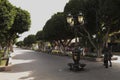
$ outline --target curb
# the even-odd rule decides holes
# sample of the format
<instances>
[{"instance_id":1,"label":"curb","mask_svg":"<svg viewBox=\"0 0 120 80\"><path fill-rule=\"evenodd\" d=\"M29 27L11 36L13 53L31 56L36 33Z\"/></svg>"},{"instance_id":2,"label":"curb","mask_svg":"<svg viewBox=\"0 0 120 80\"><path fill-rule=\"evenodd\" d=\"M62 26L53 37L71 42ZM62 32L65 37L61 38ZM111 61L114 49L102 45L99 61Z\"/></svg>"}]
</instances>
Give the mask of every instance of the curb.
<instances>
[{"instance_id":1,"label":"curb","mask_svg":"<svg viewBox=\"0 0 120 80\"><path fill-rule=\"evenodd\" d=\"M95 58L85 57L87 58L82 58L89 61L91 61L102 62L103 60L103 58ZM116 57L112 57L111 60L118 60L118 58Z\"/></svg>"},{"instance_id":2,"label":"curb","mask_svg":"<svg viewBox=\"0 0 120 80\"><path fill-rule=\"evenodd\" d=\"M7 65L9 66L0 66L0 72L7 71L11 71L11 65Z\"/></svg>"}]
</instances>

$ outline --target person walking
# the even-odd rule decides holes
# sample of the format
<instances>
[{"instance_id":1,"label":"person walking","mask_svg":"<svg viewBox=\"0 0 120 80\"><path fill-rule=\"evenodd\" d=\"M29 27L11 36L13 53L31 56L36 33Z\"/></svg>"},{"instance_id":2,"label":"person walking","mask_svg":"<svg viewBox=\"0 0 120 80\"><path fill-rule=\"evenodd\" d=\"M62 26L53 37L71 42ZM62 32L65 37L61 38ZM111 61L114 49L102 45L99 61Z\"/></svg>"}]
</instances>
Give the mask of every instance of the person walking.
<instances>
[{"instance_id":1,"label":"person walking","mask_svg":"<svg viewBox=\"0 0 120 80\"><path fill-rule=\"evenodd\" d=\"M111 48L106 45L103 49L102 53L104 54L104 65L107 69L108 67L108 64L111 64L109 66L112 67L111 56L112 58L112 53Z\"/></svg>"}]
</instances>

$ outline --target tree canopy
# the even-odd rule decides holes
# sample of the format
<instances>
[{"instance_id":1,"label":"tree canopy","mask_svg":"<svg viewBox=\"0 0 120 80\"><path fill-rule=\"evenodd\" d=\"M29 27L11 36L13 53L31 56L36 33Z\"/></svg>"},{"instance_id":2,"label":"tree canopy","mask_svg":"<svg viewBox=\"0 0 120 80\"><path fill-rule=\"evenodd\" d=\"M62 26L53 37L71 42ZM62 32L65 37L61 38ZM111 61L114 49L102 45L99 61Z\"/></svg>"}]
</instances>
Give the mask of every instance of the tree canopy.
<instances>
[{"instance_id":1,"label":"tree canopy","mask_svg":"<svg viewBox=\"0 0 120 80\"><path fill-rule=\"evenodd\" d=\"M23 43L24 41L24 46L31 47L33 43L36 43L36 39L35 35L31 35L33 34L29 35L28 36L24 38Z\"/></svg>"},{"instance_id":2,"label":"tree canopy","mask_svg":"<svg viewBox=\"0 0 120 80\"><path fill-rule=\"evenodd\" d=\"M59 40L73 38L73 35L72 37L70 29L67 25L66 27L66 19L64 15L64 13L56 13L58 14L54 14L51 18L51 19L48 20L45 25L43 29L45 39L50 40Z\"/></svg>"},{"instance_id":3,"label":"tree canopy","mask_svg":"<svg viewBox=\"0 0 120 80\"><path fill-rule=\"evenodd\" d=\"M120 23L120 10L119 12L120 5L120 1L118 0L70 0L66 5L64 9L64 13L67 15L69 13L73 14L71 15L76 15L76 17L78 13L81 12L83 13L85 18L85 22L82 28L80 29L84 31L83 32L81 31L83 34L84 35L83 38L86 36L86 39L89 39L90 42L94 47L97 50L101 49L99 48L105 45L105 43L107 43L109 35L110 34L115 33L113 32L118 32L120 29L119 25ZM93 36L94 35L97 37L93 38Z\"/></svg>"},{"instance_id":4,"label":"tree canopy","mask_svg":"<svg viewBox=\"0 0 120 80\"><path fill-rule=\"evenodd\" d=\"M28 11L20 9L21 8L16 8L16 14L14 22L12 26L11 32L16 32L14 33L18 32L16 33L20 34L24 32L29 30L31 22L30 17L30 15Z\"/></svg>"},{"instance_id":5,"label":"tree canopy","mask_svg":"<svg viewBox=\"0 0 120 80\"><path fill-rule=\"evenodd\" d=\"M38 40L44 40L44 34L42 30L41 30L37 32L35 38L36 36L36 40L40 41Z\"/></svg>"},{"instance_id":6,"label":"tree canopy","mask_svg":"<svg viewBox=\"0 0 120 80\"><path fill-rule=\"evenodd\" d=\"M10 29L14 21L16 11L15 13L15 8L11 3L10 4L8 0L1 0L0 5L0 32L2 30L6 30L4 29L9 30Z\"/></svg>"},{"instance_id":7,"label":"tree canopy","mask_svg":"<svg viewBox=\"0 0 120 80\"><path fill-rule=\"evenodd\" d=\"M5 47L8 48L13 45L17 37L18 39L20 33L21 35L22 33L29 30L31 23L30 16L29 12L20 8L16 8L18 7L12 5L8 0L0 0L0 47L1 45L4 50Z\"/></svg>"}]
</instances>

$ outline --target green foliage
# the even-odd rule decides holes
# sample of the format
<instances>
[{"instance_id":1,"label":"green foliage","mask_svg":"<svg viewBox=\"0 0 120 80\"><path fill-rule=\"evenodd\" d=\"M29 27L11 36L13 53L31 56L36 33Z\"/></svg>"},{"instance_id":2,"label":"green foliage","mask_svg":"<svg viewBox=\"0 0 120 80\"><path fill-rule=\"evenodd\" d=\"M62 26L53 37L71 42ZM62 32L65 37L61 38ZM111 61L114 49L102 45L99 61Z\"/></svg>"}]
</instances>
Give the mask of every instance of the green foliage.
<instances>
[{"instance_id":1,"label":"green foliage","mask_svg":"<svg viewBox=\"0 0 120 80\"><path fill-rule=\"evenodd\" d=\"M96 41L100 39L103 40L102 37L103 39L107 32L108 33L110 34L116 31L119 31L120 29L119 25L120 23L120 10L119 12L120 5L120 1L118 0L70 0L66 5L64 9L65 14L67 15L69 13L73 13L71 14L76 15L80 12L78 11L82 11L84 15L85 19L85 23L84 26L89 33L92 38L92 35L96 34L97 38L95 39L98 39L94 41ZM85 33L81 31L81 32L85 34ZM104 30L102 29L105 28Z\"/></svg>"},{"instance_id":2,"label":"green foliage","mask_svg":"<svg viewBox=\"0 0 120 80\"><path fill-rule=\"evenodd\" d=\"M4 53L4 51L2 50L0 50L0 58L3 57Z\"/></svg>"},{"instance_id":3,"label":"green foliage","mask_svg":"<svg viewBox=\"0 0 120 80\"><path fill-rule=\"evenodd\" d=\"M44 35L43 31L39 31L35 34L37 35L35 36L37 40L44 40Z\"/></svg>"},{"instance_id":4,"label":"green foliage","mask_svg":"<svg viewBox=\"0 0 120 80\"><path fill-rule=\"evenodd\" d=\"M80 13L79 12L84 10L84 8L86 0L70 0L66 5L64 9L65 14L67 14L71 13L73 15Z\"/></svg>"},{"instance_id":5,"label":"green foliage","mask_svg":"<svg viewBox=\"0 0 120 80\"><path fill-rule=\"evenodd\" d=\"M48 20L43 29L45 39L48 40L57 40L68 39L73 37L71 34L70 28L67 26L66 25L66 19L64 15L64 13L56 13L58 14L54 14L51 18L51 19Z\"/></svg>"},{"instance_id":6,"label":"green foliage","mask_svg":"<svg viewBox=\"0 0 120 80\"><path fill-rule=\"evenodd\" d=\"M36 39L35 35L28 35L25 39L24 37L23 43L24 41L24 46L31 47L33 43L36 43Z\"/></svg>"},{"instance_id":7,"label":"green foliage","mask_svg":"<svg viewBox=\"0 0 120 80\"><path fill-rule=\"evenodd\" d=\"M68 13L70 13L75 16L77 16L80 10L84 15L85 19L85 21L84 25L79 32L83 34L82 39L89 39L89 41L96 50L96 52L97 50L99 54L100 53L100 49L102 49L102 46L106 44L108 40L110 35L108 34L112 34L112 33L120 31L120 9L119 11L120 5L120 0L70 0L66 5L64 9L64 12L67 16ZM94 35L97 37L93 38L93 36ZM81 35L80 33L79 35Z\"/></svg>"},{"instance_id":8,"label":"green foliage","mask_svg":"<svg viewBox=\"0 0 120 80\"><path fill-rule=\"evenodd\" d=\"M21 8L16 8L16 14L15 18L14 23L12 26L12 29L9 31L21 34L22 33L29 30L31 22L30 17L30 15L28 11L20 9Z\"/></svg>"},{"instance_id":9,"label":"green foliage","mask_svg":"<svg viewBox=\"0 0 120 80\"><path fill-rule=\"evenodd\" d=\"M20 41L15 44L19 47L20 47L24 46L24 42L22 41Z\"/></svg>"},{"instance_id":10,"label":"green foliage","mask_svg":"<svg viewBox=\"0 0 120 80\"><path fill-rule=\"evenodd\" d=\"M0 5L0 31L3 30L7 29L8 31L10 29L14 21L15 14L15 10L14 6L11 5L8 1L9 0L1 0Z\"/></svg>"},{"instance_id":11,"label":"green foliage","mask_svg":"<svg viewBox=\"0 0 120 80\"><path fill-rule=\"evenodd\" d=\"M85 22L84 26L88 31L89 29L90 34L92 35L96 33L97 27L96 28L96 23L95 10L94 12L91 6L88 2L91 2L88 0L70 0L66 5L64 9L64 12L67 16L70 12L73 16L76 16L80 13L78 12L82 12L84 14ZM83 30L81 27L79 31L83 33L84 33L84 36L86 34Z\"/></svg>"},{"instance_id":12,"label":"green foliage","mask_svg":"<svg viewBox=\"0 0 120 80\"><path fill-rule=\"evenodd\" d=\"M17 6L13 6L8 0L0 0L0 46L2 46L3 50L6 46L8 48L14 44L16 40L16 38L18 38L20 33L21 34L24 32L29 30L31 22L30 17L30 15L28 11L24 10L21 9L16 7Z\"/></svg>"},{"instance_id":13,"label":"green foliage","mask_svg":"<svg viewBox=\"0 0 120 80\"><path fill-rule=\"evenodd\" d=\"M0 66L5 66L6 60L3 60L1 59L4 55L4 51L2 50L0 50L0 62Z\"/></svg>"},{"instance_id":14,"label":"green foliage","mask_svg":"<svg viewBox=\"0 0 120 80\"><path fill-rule=\"evenodd\" d=\"M7 60L0 60L0 66L5 66L5 63L6 65Z\"/></svg>"},{"instance_id":15,"label":"green foliage","mask_svg":"<svg viewBox=\"0 0 120 80\"><path fill-rule=\"evenodd\" d=\"M30 19L30 14L26 11L19 8L16 8L16 15L14 19L14 22L11 29L7 31L7 34L10 34L8 35L7 36L7 39L15 41L15 39L19 37L19 33L20 34L24 32L29 30L31 22Z\"/></svg>"}]
</instances>

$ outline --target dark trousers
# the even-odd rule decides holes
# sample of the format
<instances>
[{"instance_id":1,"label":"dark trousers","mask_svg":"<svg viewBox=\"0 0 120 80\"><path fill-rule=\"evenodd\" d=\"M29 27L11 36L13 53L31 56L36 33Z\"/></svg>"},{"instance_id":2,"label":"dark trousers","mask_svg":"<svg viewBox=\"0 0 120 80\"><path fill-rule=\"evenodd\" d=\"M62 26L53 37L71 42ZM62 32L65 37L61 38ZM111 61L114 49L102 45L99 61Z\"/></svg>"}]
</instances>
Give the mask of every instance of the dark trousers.
<instances>
[{"instance_id":1,"label":"dark trousers","mask_svg":"<svg viewBox=\"0 0 120 80\"><path fill-rule=\"evenodd\" d=\"M111 68L112 66L111 58L104 58L104 64L107 68L109 63Z\"/></svg>"}]
</instances>

